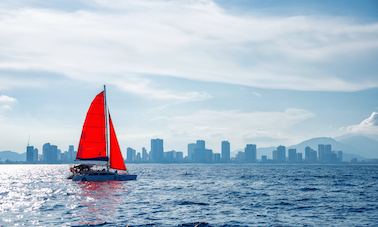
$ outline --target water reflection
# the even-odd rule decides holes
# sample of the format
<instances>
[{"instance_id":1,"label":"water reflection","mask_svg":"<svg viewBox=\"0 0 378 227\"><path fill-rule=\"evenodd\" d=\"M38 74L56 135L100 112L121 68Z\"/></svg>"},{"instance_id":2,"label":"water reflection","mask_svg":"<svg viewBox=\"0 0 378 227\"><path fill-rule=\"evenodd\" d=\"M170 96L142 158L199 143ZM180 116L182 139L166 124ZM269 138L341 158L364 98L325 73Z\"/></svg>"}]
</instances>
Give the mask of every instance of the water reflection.
<instances>
[{"instance_id":1,"label":"water reflection","mask_svg":"<svg viewBox=\"0 0 378 227\"><path fill-rule=\"evenodd\" d=\"M114 220L119 209L124 202L125 197L124 195L128 193L127 186L124 182L116 181L109 181L107 182L76 182L79 188L78 192L80 200L78 204L79 212L78 217L80 221L75 224L84 225L96 225L106 223L112 223Z\"/></svg>"}]
</instances>

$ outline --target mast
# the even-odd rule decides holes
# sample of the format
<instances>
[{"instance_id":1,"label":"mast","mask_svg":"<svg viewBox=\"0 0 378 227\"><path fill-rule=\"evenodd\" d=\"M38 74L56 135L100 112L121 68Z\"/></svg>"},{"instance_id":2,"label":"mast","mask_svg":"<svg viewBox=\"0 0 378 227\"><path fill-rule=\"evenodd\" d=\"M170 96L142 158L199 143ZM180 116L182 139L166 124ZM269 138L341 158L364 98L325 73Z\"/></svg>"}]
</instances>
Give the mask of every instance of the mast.
<instances>
[{"instance_id":1,"label":"mast","mask_svg":"<svg viewBox=\"0 0 378 227\"><path fill-rule=\"evenodd\" d=\"M110 157L109 150L110 152L109 145L109 127L108 110L107 106L106 91L106 87L104 84L104 102L105 124L105 132L106 150L106 155L108 159L107 158L107 163L106 165L108 171L109 169L109 161Z\"/></svg>"}]
</instances>

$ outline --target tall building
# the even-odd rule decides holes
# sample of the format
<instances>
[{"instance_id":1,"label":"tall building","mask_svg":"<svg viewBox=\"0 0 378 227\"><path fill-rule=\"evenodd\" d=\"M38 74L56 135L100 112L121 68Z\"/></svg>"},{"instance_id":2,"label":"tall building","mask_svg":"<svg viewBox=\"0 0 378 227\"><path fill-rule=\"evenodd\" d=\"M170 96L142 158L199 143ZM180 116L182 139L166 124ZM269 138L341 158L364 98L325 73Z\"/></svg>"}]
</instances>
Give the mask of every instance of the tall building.
<instances>
[{"instance_id":1,"label":"tall building","mask_svg":"<svg viewBox=\"0 0 378 227\"><path fill-rule=\"evenodd\" d=\"M209 163L213 162L213 151L210 149L205 149L204 152L204 161L205 163Z\"/></svg>"},{"instance_id":2,"label":"tall building","mask_svg":"<svg viewBox=\"0 0 378 227\"><path fill-rule=\"evenodd\" d=\"M286 160L286 147L281 145L280 146L279 145L275 151L273 151L273 161L278 162L285 162Z\"/></svg>"},{"instance_id":3,"label":"tall building","mask_svg":"<svg viewBox=\"0 0 378 227\"><path fill-rule=\"evenodd\" d=\"M189 143L187 148L188 160L192 162L194 161L195 154L196 144L197 143L191 143L190 144Z\"/></svg>"},{"instance_id":4,"label":"tall building","mask_svg":"<svg viewBox=\"0 0 378 227\"><path fill-rule=\"evenodd\" d=\"M278 151L277 150L273 150L272 153L272 160L275 162L279 161L278 160Z\"/></svg>"},{"instance_id":5,"label":"tall building","mask_svg":"<svg viewBox=\"0 0 378 227\"><path fill-rule=\"evenodd\" d=\"M52 145L49 143L45 143L43 146L43 155L43 162L48 163L57 163L58 161L58 149L56 145Z\"/></svg>"},{"instance_id":6,"label":"tall building","mask_svg":"<svg viewBox=\"0 0 378 227\"><path fill-rule=\"evenodd\" d=\"M331 144L318 144L318 158L320 162L322 162L329 163L333 161L334 157L332 150L332 148Z\"/></svg>"},{"instance_id":7,"label":"tall building","mask_svg":"<svg viewBox=\"0 0 378 227\"><path fill-rule=\"evenodd\" d=\"M184 159L183 152L179 151L177 151L176 154L176 162L182 162Z\"/></svg>"},{"instance_id":8,"label":"tall building","mask_svg":"<svg viewBox=\"0 0 378 227\"><path fill-rule=\"evenodd\" d=\"M256 162L257 158L256 159L257 155L256 146L255 144L247 144L244 150L245 152L245 161L250 163L252 162Z\"/></svg>"},{"instance_id":9,"label":"tall building","mask_svg":"<svg viewBox=\"0 0 378 227\"><path fill-rule=\"evenodd\" d=\"M130 147L128 147L127 150L127 156L126 161L129 162L135 162L136 160L136 150Z\"/></svg>"},{"instance_id":10,"label":"tall building","mask_svg":"<svg viewBox=\"0 0 378 227\"><path fill-rule=\"evenodd\" d=\"M147 151L145 147L143 147L142 150L142 158L141 156L142 161L146 162L147 161L149 160L149 156Z\"/></svg>"},{"instance_id":11,"label":"tall building","mask_svg":"<svg viewBox=\"0 0 378 227\"><path fill-rule=\"evenodd\" d=\"M135 160L137 162L141 162L142 158L141 160L141 154L139 151L136 155Z\"/></svg>"},{"instance_id":12,"label":"tall building","mask_svg":"<svg viewBox=\"0 0 378 227\"><path fill-rule=\"evenodd\" d=\"M70 162L74 161L76 159L76 155L74 149L74 145L69 145L69 147L67 153L67 161Z\"/></svg>"},{"instance_id":13,"label":"tall building","mask_svg":"<svg viewBox=\"0 0 378 227\"><path fill-rule=\"evenodd\" d=\"M297 162L303 162L303 160L302 153L297 153Z\"/></svg>"},{"instance_id":14,"label":"tall building","mask_svg":"<svg viewBox=\"0 0 378 227\"><path fill-rule=\"evenodd\" d=\"M175 162L176 152L177 151L174 150L170 151L164 152L164 160L169 163Z\"/></svg>"},{"instance_id":15,"label":"tall building","mask_svg":"<svg viewBox=\"0 0 378 227\"><path fill-rule=\"evenodd\" d=\"M151 139L151 160L154 162L163 162L164 160L164 154L163 141L164 140L156 138L158 139Z\"/></svg>"},{"instance_id":16,"label":"tall building","mask_svg":"<svg viewBox=\"0 0 378 227\"><path fill-rule=\"evenodd\" d=\"M196 143L194 155L194 161L197 162L206 162L206 158L205 151L206 153L205 142L204 140L197 140Z\"/></svg>"},{"instance_id":17,"label":"tall building","mask_svg":"<svg viewBox=\"0 0 378 227\"><path fill-rule=\"evenodd\" d=\"M313 163L317 161L317 155L316 151L311 148L312 147L306 146L305 149L305 161L309 163Z\"/></svg>"},{"instance_id":18,"label":"tall building","mask_svg":"<svg viewBox=\"0 0 378 227\"><path fill-rule=\"evenodd\" d=\"M230 145L229 141L222 141L221 144L221 161L224 162L230 162Z\"/></svg>"},{"instance_id":19,"label":"tall building","mask_svg":"<svg viewBox=\"0 0 378 227\"><path fill-rule=\"evenodd\" d=\"M343 160L343 151L338 151L337 154L337 158L338 162L342 162Z\"/></svg>"},{"instance_id":20,"label":"tall building","mask_svg":"<svg viewBox=\"0 0 378 227\"><path fill-rule=\"evenodd\" d=\"M33 146L27 146L26 157L26 162L29 163L36 163L38 160L38 149Z\"/></svg>"},{"instance_id":21,"label":"tall building","mask_svg":"<svg viewBox=\"0 0 378 227\"><path fill-rule=\"evenodd\" d=\"M297 153L296 149L288 149L288 161L292 163L297 162Z\"/></svg>"},{"instance_id":22,"label":"tall building","mask_svg":"<svg viewBox=\"0 0 378 227\"><path fill-rule=\"evenodd\" d=\"M60 154L60 150L58 149L57 145L51 145L51 163L57 163L59 159Z\"/></svg>"},{"instance_id":23,"label":"tall building","mask_svg":"<svg viewBox=\"0 0 378 227\"><path fill-rule=\"evenodd\" d=\"M60 161L62 160L62 154L61 150L57 148L57 160Z\"/></svg>"},{"instance_id":24,"label":"tall building","mask_svg":"<svg viewBox=\"0 0 378 227\"><path fill-rule=\"evenodd\" d=\"M34 162L38 162L39 160L39 153L37 148L35 148L34 151L33 156L33 160Z\"/></svg>"},{"instance_id":25,"label":"tall building","mask_svg":"<svg viewBox=\"0 0 378 227\"><path fill-rule=\"evenodd\" d=\"M221 154L219 153L214 153L213 156L213 161L214 163L218 163L221 162Z\"/></svg>"}]
</instances>

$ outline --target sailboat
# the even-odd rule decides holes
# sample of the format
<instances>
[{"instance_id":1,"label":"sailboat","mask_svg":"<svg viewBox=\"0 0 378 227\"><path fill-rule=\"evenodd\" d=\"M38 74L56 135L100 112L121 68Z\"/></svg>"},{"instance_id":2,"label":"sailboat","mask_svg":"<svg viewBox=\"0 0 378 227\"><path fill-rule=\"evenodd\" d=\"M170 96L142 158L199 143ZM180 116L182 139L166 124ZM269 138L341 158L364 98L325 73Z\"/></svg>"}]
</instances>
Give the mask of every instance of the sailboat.
<instances>
[{"instance_id":1,"label":"sailboat","mask_svg":"<svg viewBox=\"0 0 378 227\"><path fill-rule=\"evenodd\" d=\"M83 126L77 154L76 160L81 162L81 163L70 168L71 174L69 178L75 181L107 181L112 180L119 181L136 180L137 175L129 174L124 162L114 127L107 105L106 96L106 88L104 84L104 89L94 98L88 110Z\"/></svg>"}]
</instances>

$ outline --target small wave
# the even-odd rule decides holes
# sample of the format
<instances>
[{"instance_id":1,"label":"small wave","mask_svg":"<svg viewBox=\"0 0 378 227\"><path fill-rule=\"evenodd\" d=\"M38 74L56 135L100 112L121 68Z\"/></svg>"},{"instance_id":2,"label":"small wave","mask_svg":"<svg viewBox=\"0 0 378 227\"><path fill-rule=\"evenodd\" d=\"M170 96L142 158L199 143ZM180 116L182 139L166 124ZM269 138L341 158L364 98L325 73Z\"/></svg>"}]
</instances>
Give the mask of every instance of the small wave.
<instances>
[{"instance_id":1,"label":"small wave","mask_svg":"<svg viewBox=\"0 0 378 227\"><path fill-rule=\"evenodd\" d=\"M295 200L299 202L301 201L305 201L314 200L311 198L302 198Z\"/></svg>"},{"instance_id":2,"label":"small wave","mask_svg":"<svg viewBox=\"0 0 378 227\"><path fill-rule=\"evenodd\" d=\"M242 179L251 179L254 177L251 175L243 175L239 178Z\"/></svg>"},{"instance_id":3,"label":"small wave","mask_svg":"<svg viewBox=\"0 0 378 227\"><path fill-rule=\"evenodd\" d=\"M280 202L273 205L286 206L290 206L294 204L286 202L280 201L282 202Z\"/></svg>"},{"instance_id":4,"label":"small wave","mask_svg":"<svg viewBox=\"0 0 378 227\"><path fill-rule=\"evenodd\" d=\"M361 207L359 208L350 208L349 207L348 212L361 213L366 211L370 211L374 209L370 208Z\"/></svg>"},{"instance_id":5,"label":"small wave","mask_svg":"<svg viewBox=\"0 0 378 227\"><path fill-rule=\"evenodd\" d=\"M175 204L180 205L194 205L207 206L210 204L202 202L185 201L180 201Z\"/></svg>"},{"instance_id":6,"label":"small wave","mask_svg":"<svg viewBox=\"0 0 378 227\"><path fill-rule=\"evenodd\" d=\"M312 177L319 178L335 178L335 176L331 175L315 175Z\"/></svg>"},{"instance_id":7,"label":"small wave","mask_svg":"<svg viewBox=\"0 0 378 227\"><path fill-rule=\"evenodd\" d=\"M72 226L78 227L85 226L103 226L108 225L111 223L105 222L97 222L99 223L95 222L89 222L85 223L73 224Z\"/></svg>"},{"instance_id":8,"label":"small wave","mask_svg":"<svg viewBox=\"0 0 378 227\"><path fill-rule=\"evenodd\" d=\"M298 206L291 209L292 210L304 210L313 209L313 206Z\"/></svg>"},{"instance_id":9,"label":"small wave","mask_svg":"<svg viewBox=\"0 0 378 227\"><path fill-rule=\"evenodd\" d=\"M305 187L298 190L306 192L309 191L317 191L321 189L309 187Z\"/></svg>"},{"instance_id":10,"label":"small wave","mask_svg":"<svg viewBox=\"0 0 378 227\"><path fill-rule=\"evenodd\" d=\"M193 223L189 223L179 224L178 227L209 227L212 225L207 224L209 223L203 222L195 222Z\"/></svg>"}]
</instances>

